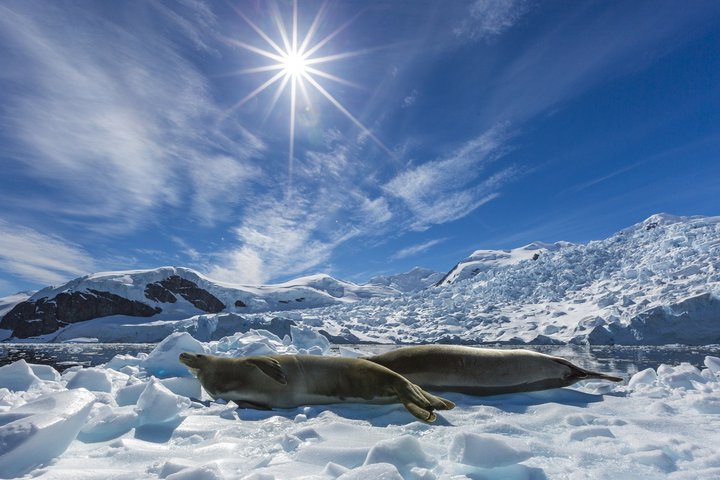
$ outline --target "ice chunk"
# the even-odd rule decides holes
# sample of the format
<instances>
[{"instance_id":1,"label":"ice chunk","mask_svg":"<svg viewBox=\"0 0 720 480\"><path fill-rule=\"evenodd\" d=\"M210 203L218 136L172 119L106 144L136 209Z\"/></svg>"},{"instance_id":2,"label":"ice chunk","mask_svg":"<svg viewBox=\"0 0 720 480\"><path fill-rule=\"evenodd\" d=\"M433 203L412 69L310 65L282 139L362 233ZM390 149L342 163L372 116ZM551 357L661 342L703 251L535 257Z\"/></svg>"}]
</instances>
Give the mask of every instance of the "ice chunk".
<instances>
[{"instance_id":1,"label":"ice chunk","mask_svg":"<svg viewBox=\"0 0 720 480\"><path fill-rule=\"evenodd\" d=\"M119 389L116 393L116 397L115 398L118 405L121 406L133 405L137 403L140 396L147 386L147 383L138 383L136 384L130 385Z\"/></svg>"},{"instance_id":2,"label":"ice chunk","mask_svg":"<svg viewBox=\"0 0 720 480\"><path fill-rule=\"evenodd\" d=\"M13 391L23 391L27 390L32 386L40 383L40 379L34 374L28 363L24 360L20 360L11 364L0 367L0 388L7 388Z\"/></svg>"},{"instance_id":3,"label":"ice chunk","mask_svg":"<svg viewBox=\"0 0 720 480\"><path fill-rule=\"evenodd\" d=\"M715 376L720 376L720 358L713 356L706 356L704 360L705 365Z\"/></svg>"},{"instance_id":4,"label":"ice chunk","mask_svg":"<svg viewBox=\"0 0 720 480\"><path fill-rule=\"evenodd\" d=\"M501 467L518 463L532 457L532 452L515 448L507 444L501 435L479 434L464 432L454 436L449 449L449 457L453 460L463 464L487 468Z\"/></svg>"},{"instance_id":5,"label":"ice chunk","mask_svg":"<svg viewBox=\"0 0 720 480\"><path fill-rule=\"evenodd\" d=\"M406 474L414 467L430 467L434 465L434 461L423 450L419 442L415 437L409 435L405 435L400 437L381 441L370 449L364 463L365 465L386 463L394 465L401 473Z\"/></svg>"},{"instance_id":6,"label":"ice chunk","mask_svg":"<svg viewBox=\"0 0 720 480\"><path fill-rule=\"evenodd\" d=\"M154 375L158 377L185 376L191 375L187 368L182 364L178 360L180 353L184 352L197 353L207 353L205 346L186 332L175 332L167 337L141 362L141 366Z\"/></svg>"},{"instance_id":7,"label":"ice chunk","mask_svg":"<svg viewBox=\"0 0 720 480\"><path fill-rule=\"evenodd\" d=\"M197 467L193 467L184 469L165 477L166 480L221 480L225 477L223 477L216 465L205 465Z\"/></svg>"},{"instance_id":8,"label":"ice chunk","mask_svg":"<svg viewBox=\"0 0 720 480\"><path fill-rule=\"evenodd\" d=\"M403 480L403 477L394 465L386 463L375 463L358 467L343 474L336 480L365 480L369 479L378 480Z\"/></svg>"},{"instance_id":9,"label":"ice chunk","mask_svg":"<svg viewBox=\"0 0 720 480\"><path fill-rule=\"evenodd\" d=\"M311 353L323 354L329 350L330 346L329 340L324 336L311 329L304 327L291 326L291 331L292 343L299 350Z\"/></svg>"},{"instance_id":10,"label":"ice chunk","mask_svg":"<svg viewBox=\"0 0 720 480\"><path fill-rule=\"evenodd\" d=\"M125 367L130 366L136 366L143 362L141 358L132 355L126 354L116 354L104 367L109 368L119 371Z\"/></svg>"},{"instance_id":11,"label":"ice chunk","mask_svg":"<svg viewBox=\"0 0 720 480\"><path fill-rule=\"evenodd\" d=\"M686 362L684 362L677 366L661 365L658 369L658 377L660 382L673 388L695 389L695 383L704 383L707 381L701 374L700 370Z\"/></svg>"},{"instance_id":12,"label":"ice chunk","mask_svg":"<svg viewBox=\"0 0 720 480\"><path fill-rule=\"evenodd\" d=\"M77 436L91 410L95 396L85 389L78 389L46 394L33 401L4 413L0 414L0 468L0 477L9 478L22 475L32 469L42 465L65 451L68 446Z\"/></svg>"},{"instance_id":13,"label":"ice chunk","mask_svg":"<svg viewBox=\"0 0 720 480\"><path fill-rule=\"evenodd\" d=\"M224 337L217 342L212 349L212 353L223 353L234 357L256 355L269 355L276 354L282 349L286 348L282 341L277 335L265 330L249 330L248 332L242 333L237 333L231 336Z\"/></svg>"},{"instance_id":14,"label":"ice chunk","mask_svg":"<svg viewBox=\"0 0 720 480\"><path fill-rule=\"evenodd\" d=\"M35 375L42 380L59 382L61 378L60 374L56 369L51 366L47 365L33 364L28 364Z\"/></svg>"},{"instance_id":15,"label":"ice chunk","mask_svg":"<svg viewBox=\"0 0 720 480\"><path fill-rule=\"evenodd\" d=\"M112 388L112 384L107 373L104 369L92 367L94 368L86 368L77 372L67 383L67 389L84 388L91 391L106 392L111 392Z\"/></svg>"},{"instance_id":16,"label":"ice chunk","mask_svg":"<svg viewBox=\"0 0 720 480\"><path fill-rule=\"evenodd\" d=\"M640 385L644 385L651 384L655 383L657 379L657 375L654 369L648 368L637 373L632 376L628 383L627 388L631 391L635 389Z\"/></svg>"},{"instance_id":17,"label":"ice chunk","mask_svg":"<svg viewBox=\"0 0 720 480\"><path fill-rule=\"evenodd\" d=\"M118 436L128 431L135 426L138 416L133 406L121 407L112 407L104 404L96 403L93 408L88 418L79 435L80 440L87 442L91 442L104 441Z\"/></svg>"},{"instance_id":18,"label":"ice chunk","mask_svg":"<svg viewBox=\"0 0 720 480\"><path fill-rule=\"evenodd\" d=\"M193 377L172 377L159 380L161 384L173 393L184 397L200 399L202 395L201 385L197 379ZM116 393L115 400L119 406L135 405L148 384L145 381L120 388Z\"/></svg>"},{"instance_id":19,"label":"ice chunk","mask_svg":"<svg viewBox=\"0 0 720 480\"><path fill-rule=\"evenodd\" d=\"M140 396L137 403L138 421L138 425L157 424L171 421L178 417L182 410L190 406L191 402L188 398L182 397L173 393L157 379L152 378L143 391Z\"/></svg>"}]
</instances>

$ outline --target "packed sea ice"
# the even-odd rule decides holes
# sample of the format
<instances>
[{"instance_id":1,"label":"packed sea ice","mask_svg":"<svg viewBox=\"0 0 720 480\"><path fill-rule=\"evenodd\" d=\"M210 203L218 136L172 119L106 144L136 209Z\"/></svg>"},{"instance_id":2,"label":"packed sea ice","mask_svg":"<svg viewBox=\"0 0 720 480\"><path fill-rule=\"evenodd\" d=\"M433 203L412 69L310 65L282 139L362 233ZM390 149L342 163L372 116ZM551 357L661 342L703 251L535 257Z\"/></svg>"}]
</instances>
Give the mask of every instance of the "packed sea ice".
<instances>
[{"instance_id":1,"label":"packed sea ice","mask_svg":"<svg viewBox=\"0 0 720 480\"><path fill-rule=\"evenodd\" d=\"M177 359L182 350L229 356L278 353L331 354L327 340L309 330L297 329L283 339L265 331L250 331L204 344L181 332L169 336L149 354L119 355L104 366L88 368L74 367L60 374L44 366L28 364L22 360L0 368L0 478L29 477L47 479L255 479L519 479L568 478L677 479L720 478L720 358L706 357L702 370L688 364L664 365L636 373L623 386L593 381L562 389L484 397L445 393L458 407L440 414L435 424L420 423L400 405L341 404L268 411L237 409L231 404L212 401L188 372L180 368ZM341 354L352 355L351 349L341 349Z\"/></svg>"}]
</instances>

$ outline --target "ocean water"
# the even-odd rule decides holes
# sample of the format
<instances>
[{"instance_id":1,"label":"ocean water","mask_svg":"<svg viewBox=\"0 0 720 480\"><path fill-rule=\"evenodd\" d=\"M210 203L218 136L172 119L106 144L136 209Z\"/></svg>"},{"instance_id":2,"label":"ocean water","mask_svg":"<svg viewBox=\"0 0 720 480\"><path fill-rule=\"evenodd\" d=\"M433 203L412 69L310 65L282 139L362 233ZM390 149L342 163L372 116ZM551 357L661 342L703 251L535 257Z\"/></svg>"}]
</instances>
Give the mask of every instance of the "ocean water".
<instances>
[{"instance_id":1,"label":"ocean water","mask_svg":"<svg viewBox=\"0 0 720 480\"><path fill-rule=\"evenodd\" d=\"M720 345L695 346L679 345L649 346L580 346L576 345L546 346L533 346L481 345L485 348L525 348L565 358L583 367L628 377L641 370L648 368L656 368L663 363L672 365L686 362L698 367L702 367L705 356L720 356ZM128 354L149 353L157 345L153 343L58 343L36 344L0 343L0 366L22 359L30 363L50 365L60 371L76 365L93 366L106 363L117 354ZM393 345L364 345L342 345L342 348L348 348L367 355L382 353L397 347ZM333 346L331 352L338 355L340 346Z\"/></svg>"}]
</instances>

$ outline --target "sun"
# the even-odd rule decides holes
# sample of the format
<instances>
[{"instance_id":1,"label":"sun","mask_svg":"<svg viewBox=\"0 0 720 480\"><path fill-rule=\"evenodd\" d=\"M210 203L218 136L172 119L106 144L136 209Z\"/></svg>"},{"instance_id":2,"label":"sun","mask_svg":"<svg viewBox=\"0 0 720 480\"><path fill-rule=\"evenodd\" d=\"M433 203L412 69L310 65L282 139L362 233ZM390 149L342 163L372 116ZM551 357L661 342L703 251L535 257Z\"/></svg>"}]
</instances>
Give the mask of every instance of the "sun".
<instances>
[{"instance_id":1,"label":"sun","mask_svg":"<svg viewBox=\"0 0 720 480\"><path fill-rule=\"evenodd\" d=\"M284 57L282 63L283 67L283 71L285 75L297 78L302 76L306 74L307 70L307 65L303 56L297 53L291 53Z\"/></svg>"},{"instance_id":2,"label":"sun","mask_svg":"<svg viewBox=\"0 0 720 480\"><path fill-rule=\"evenodd\" d=\"M289 175L291 180L294 157L297 99L299 90L304 100L309 105L308 84L362 131L364 136L371 139L386 152L392 155L389 149L320 83L319 78L361 89L359 85L319 69L318 66L360 55L364 55L376 49L370 48L330 55L319 56L316 54L352 23L357 16L345 23L317 42L312 43L327 9L327 2L322 4L301 42L298 37L298 0L294 0L292 6L292 24L289 32L275 1L269 2L271 16L277 28L278 38L274 39L259 27L240 10L236 9L238 14L259 36L269 46L270 50L258 47L233 38L224 38L228 43L242 48L273 62L262 66L248 68L234 73L243 74L270 73L270 77L229 109L222 118L226 118L234 111L276 83L277 88L270 102L268 112L272 110L282 94L289 90L290 107L289 112L289 150L288 155Z\"/></svg>"}]
</instances>

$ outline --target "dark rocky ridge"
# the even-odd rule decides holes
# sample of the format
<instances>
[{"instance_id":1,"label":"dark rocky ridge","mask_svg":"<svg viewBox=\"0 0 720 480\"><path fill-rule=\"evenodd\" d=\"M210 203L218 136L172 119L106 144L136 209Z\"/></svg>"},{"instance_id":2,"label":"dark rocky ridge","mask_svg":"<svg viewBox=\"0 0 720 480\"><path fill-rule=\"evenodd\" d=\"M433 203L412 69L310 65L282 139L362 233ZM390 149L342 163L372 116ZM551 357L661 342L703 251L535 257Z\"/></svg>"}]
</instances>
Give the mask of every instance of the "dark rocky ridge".
<instances>
[{"instance_id":1,"label":"dark rocky ridge","mask_svg":"<svg viewBox=\"0 0 720 480\"><path fill-rule=\"evenodd\" d=\"M25 301L18 304L5 315L0 322L0 328L11 330L14 338L25 338L52 333L70 324L113 315L123 315L137 317L150 317L163 311L160 307L154 307L138 300L131 300L109 292L87 289L87 291L74 291L58 293L54 298L43 297L39 299ZM210 313L217 313L225 310L225 305L213 295L192 282L177 275L173 275L161 281L147 284L144 292L147 299L159 303L176 303L179 295L200 310Z\"/></svg>"},{"instance_id":2,"label":"dark rocky ridge","mask_svg":"<svg viewBox=\"0 0 720 480\"><path fill-rule=\"evenodd\" d=\"M159 282L148 284L145 289L145 296L149 299L157 302L166 303L175 303L178 299L172 294L178 294L197 308L208 313L218 313L225 309L225 305L218 299L210 293L205 290L200 288L194 283L177 275L173 275Z\"/></svg>"},{"instance_id":3,"label":"dark rocky ridge","mask_svg":"<svg viewBox=\"0 0 720 480\"><path fill-rule=\"evenodd\" d=\"M142 302L132 300L110 293L90 289L86 292L62 292L51 299L43 298L21 302L6 314L0 322L0 328L13 330L13 337L24 338L51 333L69 324L112 315L123 315L143 317L149 317L161 312L160 308L154 308Z\"/></svg>"}]
</instances>

